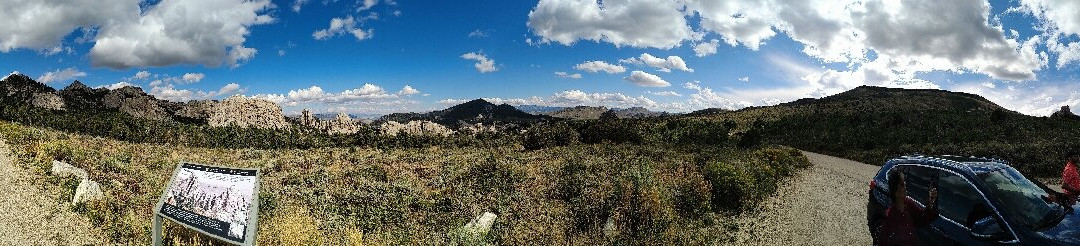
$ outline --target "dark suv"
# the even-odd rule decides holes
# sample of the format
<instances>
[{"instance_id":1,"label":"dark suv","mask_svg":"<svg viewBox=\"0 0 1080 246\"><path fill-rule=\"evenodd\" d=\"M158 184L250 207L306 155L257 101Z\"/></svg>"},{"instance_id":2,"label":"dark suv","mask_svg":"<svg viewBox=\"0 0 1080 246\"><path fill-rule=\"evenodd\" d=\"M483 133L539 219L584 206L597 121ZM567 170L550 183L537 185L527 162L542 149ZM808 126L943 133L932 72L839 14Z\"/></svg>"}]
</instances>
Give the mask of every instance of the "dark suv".
<instances>
[{"instance_id":1,"label":"dark suv","mask_svg":"<svg viewBox=\"0 0 1080 246\"><path fill-rule=\"evenodd\" d=\"M1039 183L1030 181L1002 160L983 158L948 156L934 157L916 155L901 157L887 161L871 181L867 209L867 223L873 237L891 201L888 190L887 173L894 168L904 172L908 195L923 207L927 203L930 188L936 186L938 190L939 217L928 226L916 229L921 245L992 245L1003 244L1026 245L1080 245L1080 216L1074 210L1073 204L1065 204L1063 196Z\"/></svg>"}]
</instances>

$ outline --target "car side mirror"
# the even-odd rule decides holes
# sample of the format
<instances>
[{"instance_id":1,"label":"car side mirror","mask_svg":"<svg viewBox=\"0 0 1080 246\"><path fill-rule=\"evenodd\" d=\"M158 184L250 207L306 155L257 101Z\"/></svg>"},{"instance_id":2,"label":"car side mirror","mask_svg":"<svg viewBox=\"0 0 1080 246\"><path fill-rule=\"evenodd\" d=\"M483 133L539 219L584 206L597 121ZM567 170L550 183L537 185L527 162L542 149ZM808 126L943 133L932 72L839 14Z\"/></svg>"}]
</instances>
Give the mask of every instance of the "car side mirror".
<instances>
[{"instance_id":1,"label":"car side mirror","mask_svg":"<svg viewBox=\"0 0 1080 246\"><path fill-rule=\"evenodd\" d=\"M998 221L991 216L988 216L978 220L972 225L971 232L971 236L976 239L983 240L997 240L1002 239L1006 237L1006 235Z\"/></svg>"}]
</instances>

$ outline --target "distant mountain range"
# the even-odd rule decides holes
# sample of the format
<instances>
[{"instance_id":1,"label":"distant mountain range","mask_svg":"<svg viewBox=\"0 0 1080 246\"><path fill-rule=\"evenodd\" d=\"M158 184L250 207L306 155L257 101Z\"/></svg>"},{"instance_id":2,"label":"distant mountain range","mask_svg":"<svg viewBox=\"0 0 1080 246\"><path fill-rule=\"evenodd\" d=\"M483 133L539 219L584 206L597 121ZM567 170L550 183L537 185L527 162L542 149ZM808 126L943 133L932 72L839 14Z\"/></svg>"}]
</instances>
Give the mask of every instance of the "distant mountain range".
<instances>
[{"instance_id":1,"label":"distant mountain range","mask_svg":"<svg viewBox=\"0 0 1080 246\"><path fill-rule=\"evenodd\" d=\"M518 105L514 107L521 111L531 114L538 115L546 114L564 109L568 107L545 106L537 105Z\"/></svg>"}]
</instances>

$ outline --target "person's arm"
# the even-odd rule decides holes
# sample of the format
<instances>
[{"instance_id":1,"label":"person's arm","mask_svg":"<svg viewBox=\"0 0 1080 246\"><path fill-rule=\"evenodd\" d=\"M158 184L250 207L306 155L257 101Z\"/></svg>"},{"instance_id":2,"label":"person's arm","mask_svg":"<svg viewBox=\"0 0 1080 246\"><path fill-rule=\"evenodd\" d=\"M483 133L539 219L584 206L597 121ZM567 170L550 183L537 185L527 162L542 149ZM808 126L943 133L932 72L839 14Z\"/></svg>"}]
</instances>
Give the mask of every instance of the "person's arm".
<instances>
[{"instance_id":1,"label":"person's arm","mask_svg":"<svg viewBox=\"0 0 1080 246\"><path fill-rule=\"evenodd\" d=\"M937 192L935 187L930 190L930 196L926 207L917 206L914 202L910 202L908 207L912 208L912 215L914 219L915 226L920 227L928 225L937 219L938 215L937 196Z\"/></svg>"}]
</instances>

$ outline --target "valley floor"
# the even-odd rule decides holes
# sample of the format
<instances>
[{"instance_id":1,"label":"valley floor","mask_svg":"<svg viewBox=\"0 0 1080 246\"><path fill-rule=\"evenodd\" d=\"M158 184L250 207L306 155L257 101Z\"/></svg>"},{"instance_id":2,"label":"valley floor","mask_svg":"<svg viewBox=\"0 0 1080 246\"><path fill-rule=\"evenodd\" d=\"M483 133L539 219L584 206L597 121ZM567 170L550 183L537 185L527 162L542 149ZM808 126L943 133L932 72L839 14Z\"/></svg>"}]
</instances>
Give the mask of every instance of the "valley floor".
<instances>
[{"instance_id":1,"label":"valley floor","mask_svg":"<svg viewBox=\"0 0 1080 246\"><path fill-rule=\"evenodd\" d=\"M89 219L74 212L69 208L70 203L60 202L58 189L48 189L32 183L27 177L26 172L13 164L9 146L0 138L0 245L69 245L100 244L104 242L100 232L95 230Z\"/></svg>"},{"instance_id":2,"label":"valley floor","mask_svg":"<svg viewBox=\"0 0 1080 246\"><path fill-rule=\"evenodd\" d=\"M880 167L839 158L808 152L803 152L814 166L804 170L783 184L776 195L768 199L756 210L743 217L739 223L740 232L737 238L737 245L871 245L871 239L866 227L866 207L868 182Z\"/></svg>"}]
</instances>

